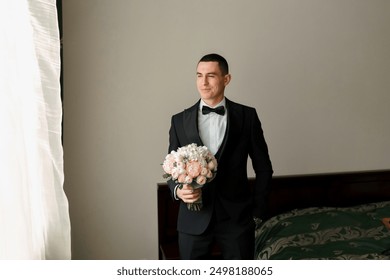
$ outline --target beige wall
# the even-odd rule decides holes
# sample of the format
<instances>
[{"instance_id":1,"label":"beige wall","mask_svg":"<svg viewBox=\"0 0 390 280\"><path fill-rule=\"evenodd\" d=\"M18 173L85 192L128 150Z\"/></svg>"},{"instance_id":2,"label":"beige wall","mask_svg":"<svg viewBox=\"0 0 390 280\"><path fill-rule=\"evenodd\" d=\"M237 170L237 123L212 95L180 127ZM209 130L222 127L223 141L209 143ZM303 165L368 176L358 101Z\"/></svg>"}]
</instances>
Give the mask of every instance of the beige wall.
<instances>
[{"instance_id":1,"label":"beige wall","mask_svg":"<svg viewBox=\"0 0 390 280\"><path fill-rule=\"evenodd\" d=\"M157 259L157 228L156 183L162 182L160 165L167 151L170 120L171 115L193 104L198 98L195 86L195 64L204 53L217 52L225 56L231 64L232 81L226 93L232 100L256 107L262 121L276 175L381 169L390 168L389 148L390 134L388 123L390 116L390 2L386 0L299 0L295 1L255 0L200 0L194 1L172 0L63 0L64 54L64 132L65 188L69 198L72 226L73 258L78 259Z\"/></svg>"}]
</instances>

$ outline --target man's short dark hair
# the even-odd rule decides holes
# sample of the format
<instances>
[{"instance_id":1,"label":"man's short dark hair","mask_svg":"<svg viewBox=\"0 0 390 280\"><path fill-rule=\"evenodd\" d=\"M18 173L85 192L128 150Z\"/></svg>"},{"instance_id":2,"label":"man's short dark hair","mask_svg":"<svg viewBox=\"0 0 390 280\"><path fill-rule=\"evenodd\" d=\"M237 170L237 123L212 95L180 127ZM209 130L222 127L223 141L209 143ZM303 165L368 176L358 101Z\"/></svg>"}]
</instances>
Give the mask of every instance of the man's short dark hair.
<instances>
[{"instance_id":1,"label":"man's short dark hair","mask_svg":"<svg viewBox=\"0 0 390 280\"><path fill-rule=\"evenodd\" d=\"M226 75L229 74L229 67L227 62L225 58L218 54L212 53L213 54L208 54L202 57L198 63L201 62L218 62L222 75Z\"/></svg>"}]
</instances>

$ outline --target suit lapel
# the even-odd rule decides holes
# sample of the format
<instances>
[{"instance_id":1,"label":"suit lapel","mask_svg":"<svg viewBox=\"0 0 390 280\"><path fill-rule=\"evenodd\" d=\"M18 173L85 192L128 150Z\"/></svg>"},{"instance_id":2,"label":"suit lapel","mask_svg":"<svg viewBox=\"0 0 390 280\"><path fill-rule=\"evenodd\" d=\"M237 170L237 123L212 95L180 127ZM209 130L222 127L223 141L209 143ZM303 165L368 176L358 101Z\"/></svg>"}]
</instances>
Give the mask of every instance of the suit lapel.
<instances>
[{"instance_id":1,"label":"suit lapel","mask_svg":"<svg viewBox=\"0 0 390 280\"><path fill-rule=\"evenodd\" d=\"M195 105L189 108L184 111L184 129L189 142L188 144L192 143L196 143L198 145L203 145L202 141L199 134L198 127L198 112L200 100L195 104Z\"/></svg>"},{"instance_id":2,"label":"suit lapel","mask_svg":"<svg viewBox=\"0 0 390 280\"><path fill-rule=\"evenodd\" d=\"M243 126L242 124L243 120L243 116L242 109L233 102L226 98L226 105L228 117L227 122L227 126L225 134L224 139L220 148L216 155L219 160L222 156L224 152L230 148L228 147L234 147L235 139L241 134L241 130Z\"/></svg>"}]
</instances>

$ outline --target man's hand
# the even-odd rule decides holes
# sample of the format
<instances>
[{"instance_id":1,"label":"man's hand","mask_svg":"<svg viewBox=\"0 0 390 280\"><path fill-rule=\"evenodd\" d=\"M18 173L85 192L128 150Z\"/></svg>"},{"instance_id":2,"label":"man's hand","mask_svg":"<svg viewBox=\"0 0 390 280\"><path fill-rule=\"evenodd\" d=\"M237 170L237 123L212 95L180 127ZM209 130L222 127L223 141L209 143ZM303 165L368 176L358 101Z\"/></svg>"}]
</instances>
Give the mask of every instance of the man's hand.
<instances>
[{"instance_id":1,"label":"man's hand","mask_svg":"<svg viewBox=\"0 0 390 280\"><path fill-rule=\"evenodd\" d=\"M182 188L177 188L176 194L178 198L180 198L183 202L188 203L193 203L197 201L201 196L202 192L201 193L201 188L193 189L194 188L187 184L184 184Z\"/></svg>"}]
</instances>

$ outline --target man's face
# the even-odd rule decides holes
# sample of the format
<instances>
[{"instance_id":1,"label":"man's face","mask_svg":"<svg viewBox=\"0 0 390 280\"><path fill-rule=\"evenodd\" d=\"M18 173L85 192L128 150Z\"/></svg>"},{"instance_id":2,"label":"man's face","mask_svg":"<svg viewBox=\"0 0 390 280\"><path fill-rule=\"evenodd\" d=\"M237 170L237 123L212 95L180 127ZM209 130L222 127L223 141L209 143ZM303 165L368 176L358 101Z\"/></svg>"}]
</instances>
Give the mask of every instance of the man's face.
<instances>
[{"instance_id":1,"label":"man's face","mask_svg":"<svg viewBox=\"0 0 390 280\"><path fill-rule=\"evenodd\" d=\"M208 105L213 106L218 104L223 98L224 94L224 90L226 86L230 81L230 74L223 75L220 70L218 62L199 62L197 69L197 88L199 92L201 97Z\"/></svg>"}]
</instances>

